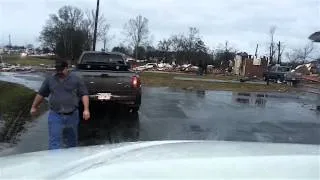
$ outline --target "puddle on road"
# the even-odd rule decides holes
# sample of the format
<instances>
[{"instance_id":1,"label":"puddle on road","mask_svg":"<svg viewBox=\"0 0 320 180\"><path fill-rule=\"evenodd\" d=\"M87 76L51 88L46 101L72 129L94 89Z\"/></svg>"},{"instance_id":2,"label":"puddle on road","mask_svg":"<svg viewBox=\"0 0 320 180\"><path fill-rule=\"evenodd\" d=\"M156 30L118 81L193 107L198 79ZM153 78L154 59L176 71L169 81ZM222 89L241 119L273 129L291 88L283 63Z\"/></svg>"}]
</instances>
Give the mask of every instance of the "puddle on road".
<instances>
[{"instance_id":1,"label":"puddle on road","mask_svg":"<svg viewBox=\"0 0 320 180\"><path fill-rule=\"evenodd\" d=\"M86 122L82 122L79 127L79 140L81 146L94 145L109 143L130 142L139 140L140 126L139 112L133 112L133 113L126 111L122 109L117 106L113 107L109 106L105 106L104 110L100 107L90 107L95 110L91 110L92 119Z\"/></svg>"}]
</instances>

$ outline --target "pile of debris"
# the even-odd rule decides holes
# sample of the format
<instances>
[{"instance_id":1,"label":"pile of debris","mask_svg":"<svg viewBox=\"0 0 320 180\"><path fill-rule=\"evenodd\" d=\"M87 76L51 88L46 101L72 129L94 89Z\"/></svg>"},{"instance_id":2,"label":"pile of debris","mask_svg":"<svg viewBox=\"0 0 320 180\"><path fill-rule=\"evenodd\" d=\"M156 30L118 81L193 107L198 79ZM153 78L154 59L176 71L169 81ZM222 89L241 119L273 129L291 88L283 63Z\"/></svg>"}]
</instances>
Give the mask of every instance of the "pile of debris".
<instances>
[{"instance_id":1,"label":"pile of debris","mask_svg":"<svg viewBox=\"0 0 320 180\"><path fill-rule=\"evenodd\" d=\"M19 64L17 65L13 65L5 63L1 63L0 66L0 72L9 72L24 71L32 71L32 67L28 66L20 66Z\"/></svg>"},{"instance_id":2,"label":"pile of debris","mask_svg":"<svg viewBox=\"0 0 320 180\"><path fill-rule=\"evenodd\" d=\"M167 63L159 63L157 66L156 70L161 71L172 71L174 69L174 65L171 65Z\"/></svg>"},{"instance_id":3,"label":"pile of debris","mask_svg":"<svg viewBox=\"0 0 320 180\"><path fill-rule=\"evenodd\" d=\"M196 72L200 69L199 68L198 66L194 66L190 64L179 65L166 63L147 63L147 64L140 66L131 68L135 71L157 71L174 72Z\"/></svg>"},{"instance_id":4,"label":"pile of debris","mask_svg":"<svg viewBox=\"0 0 320 180\"><path fill-rule=\"evenodd\" d=\"M179 71L186 72L196 72L200 69L199 68L198 66L194 66L191 64L186 64L179 66Z\"/></svg>"},{"instance_id":5,"label":"pile of debris","mask_svg":"<svg viewBox=\"0 0 320 180\"><path fill-rule=\"evenodd\" d=\"M319 72L317 67L316 64L312 63L308 63L306 64L298 65L294 70L293 68L292 72L301 73L303 75L307 75L318 74Z\"/></svg>"}]
</instances>

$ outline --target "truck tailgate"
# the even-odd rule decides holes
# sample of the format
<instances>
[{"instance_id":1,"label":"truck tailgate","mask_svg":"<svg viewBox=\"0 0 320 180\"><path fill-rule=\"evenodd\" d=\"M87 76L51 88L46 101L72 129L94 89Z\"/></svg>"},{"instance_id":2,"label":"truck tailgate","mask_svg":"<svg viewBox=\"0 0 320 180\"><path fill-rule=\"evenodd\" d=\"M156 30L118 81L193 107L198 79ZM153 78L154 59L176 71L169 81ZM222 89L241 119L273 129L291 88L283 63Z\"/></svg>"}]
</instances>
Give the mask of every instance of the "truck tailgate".
<instances>
[{"instance_id":1,"label":"truck tailgate","mask_svg":"<svg viewBox=\"0 0 320 180\"><path fill-rule=\"evenodd\" d=\"M83 79L87 87L90 94L108 92L120 94L127 93L131 91L136 91L136 89L132 88L131 85L131 79L135 74L135 73L128 71L107 71L109 70L104 71L98 70L100 71L94 70L81 70L77 72Z\"/></svg>"}]
</instances>

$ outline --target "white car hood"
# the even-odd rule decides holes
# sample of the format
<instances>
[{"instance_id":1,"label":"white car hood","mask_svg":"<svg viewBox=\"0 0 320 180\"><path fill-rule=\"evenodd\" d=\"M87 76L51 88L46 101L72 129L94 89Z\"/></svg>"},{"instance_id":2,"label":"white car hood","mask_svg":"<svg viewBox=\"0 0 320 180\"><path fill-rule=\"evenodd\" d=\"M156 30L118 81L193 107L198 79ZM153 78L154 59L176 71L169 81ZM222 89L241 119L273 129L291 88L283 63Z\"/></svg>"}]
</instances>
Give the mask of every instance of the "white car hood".
<instances>
[{"instance_id":1,"label":"white car hood","mask_svg":"<svg viewBox=\"0 0 320 180\"><path fill-rule=\"evenodd\" d=\"M155 141L149 142L123 143L119 144L84 147L50 151L46 151L9 156L0 159L0 179L109 179L176 179L237 179L241 178L260 179L270 178L285 179L320 179L320 146L314 145L281 144L261 143L256 143L212 141Z\"/></svg>"}]
</instances>

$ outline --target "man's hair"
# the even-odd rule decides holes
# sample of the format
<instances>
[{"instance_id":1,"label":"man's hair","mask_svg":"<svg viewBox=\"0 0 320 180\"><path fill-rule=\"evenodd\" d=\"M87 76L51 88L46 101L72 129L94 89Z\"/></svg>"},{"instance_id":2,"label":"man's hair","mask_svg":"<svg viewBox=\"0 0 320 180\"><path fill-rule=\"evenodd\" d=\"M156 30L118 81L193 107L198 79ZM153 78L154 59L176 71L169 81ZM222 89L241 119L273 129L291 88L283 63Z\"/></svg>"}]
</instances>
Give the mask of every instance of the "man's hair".
<instances>
[{"instance_id":1,"label":"man's hair","mask_svg":"<svg viewBox=\"0 0 320 180\"><path fill-rule=\"evenodd\" d=\"M57 71L61 71L68 67L68 65L67 61L63 60L57 60L55 64L55 67Z\"/></svg>"}]
</instances>

